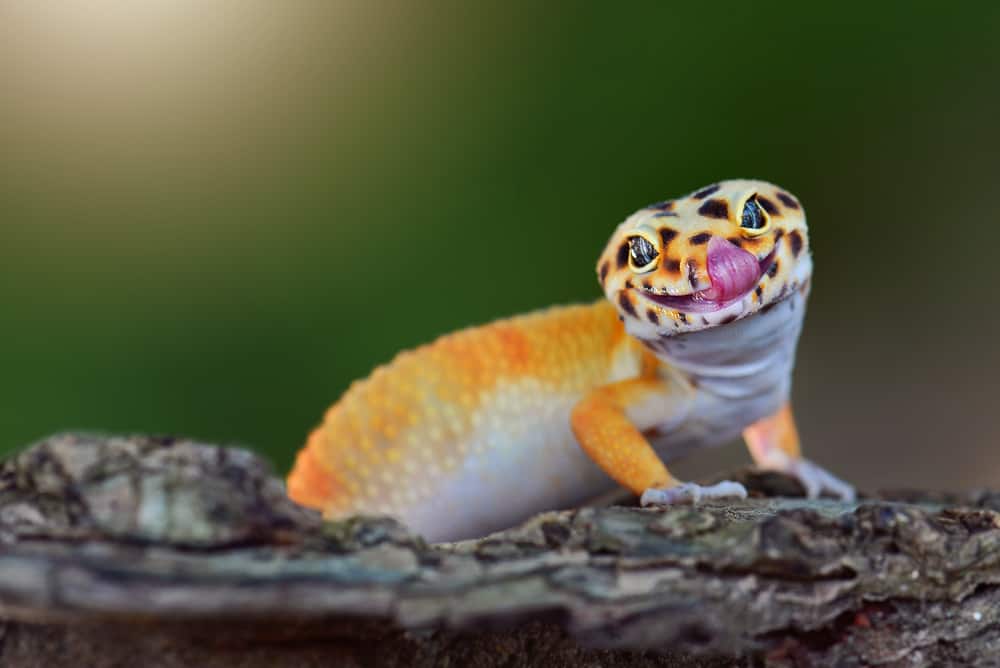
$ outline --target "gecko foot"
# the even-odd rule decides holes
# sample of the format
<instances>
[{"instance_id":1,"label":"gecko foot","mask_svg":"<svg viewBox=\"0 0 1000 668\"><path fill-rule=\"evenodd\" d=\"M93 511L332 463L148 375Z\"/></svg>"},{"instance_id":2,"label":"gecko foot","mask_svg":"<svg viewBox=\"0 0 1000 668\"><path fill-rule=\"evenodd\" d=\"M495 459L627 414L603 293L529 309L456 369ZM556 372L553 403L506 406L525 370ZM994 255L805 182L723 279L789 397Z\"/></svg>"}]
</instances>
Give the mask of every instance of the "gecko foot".
<instances>
[{"instance_id":1,"label":"gecko foot","mask_svg":"<svg viewBox=\"0 0 1000 668\"><path fill-rule=\"evenodd\" d=\"M704 499L727 498L727 497L746 498L748 493L742 484L731 481L725 481L709 486L703 486L693 483L683 483L667 488L651 488L644 490L639 503L644 507L654 505L662 506L684 504L695 504Z\"/></svg>"},{"instance_id":2,"label":"gecko foot","mask_svg":"<svg viewBox=\"0 0 1000 668\"><path fill-rule=\"evenodd\" d=\"M806 459L799 458L789 460L783 472L797 479L805 488L807 497L811 499L816 498L825 492L830 494L842 501L853 502L857 496L853 486L843 481L816 464Z\"/></svg>"}]
</instances>

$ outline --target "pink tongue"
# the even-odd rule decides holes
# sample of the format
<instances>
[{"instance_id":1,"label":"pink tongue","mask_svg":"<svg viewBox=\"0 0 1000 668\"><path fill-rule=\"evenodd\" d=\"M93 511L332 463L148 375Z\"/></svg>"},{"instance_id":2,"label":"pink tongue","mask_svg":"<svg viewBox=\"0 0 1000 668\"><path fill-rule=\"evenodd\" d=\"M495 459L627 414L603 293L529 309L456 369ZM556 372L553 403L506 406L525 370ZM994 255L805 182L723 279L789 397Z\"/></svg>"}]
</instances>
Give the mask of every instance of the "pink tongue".
<instances>
[{"instance_id":1,"label":"pink tongue","mask_svg":"<svg viewBox=\"0 0 1000 668\"><path fill-rule=\"evenodd\" d=\"M713 236L708 245L707 260L707 268L712 287L698 292L699 296L705 299L718 302L725 302L741 296L753 288L760 278L761 269L758 261L753 255L720 237Z\"/></svg>"}]
</instances>

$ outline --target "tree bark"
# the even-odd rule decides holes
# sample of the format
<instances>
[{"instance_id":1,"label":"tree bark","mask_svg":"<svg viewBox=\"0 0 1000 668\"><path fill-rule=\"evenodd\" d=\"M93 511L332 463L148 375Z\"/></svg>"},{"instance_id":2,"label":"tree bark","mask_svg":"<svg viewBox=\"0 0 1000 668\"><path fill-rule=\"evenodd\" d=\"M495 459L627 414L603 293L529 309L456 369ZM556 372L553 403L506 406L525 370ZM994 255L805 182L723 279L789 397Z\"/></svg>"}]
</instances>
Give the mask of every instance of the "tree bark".
<instances>
[{"instance_id":1,"label":"tree bark","mask_svg":"<svg viewBox=\"0 0 1000 668\"><path fill-rule=\"evenodd\" d=\"M994 664L1000 656L1000 494L886 493L854 503L803 499L798 484L782 476L746 471L734 476L752 491L745 501L659 509L613 506L544 513L518 527L478 540L431 546L390 518L359 518L331 523L289 501L266 465L250 452L166 438L65 435L43 441L0 465L0 664L16 666L183 666L436 665L613 666Z\"/></svg>"}]
</instances>

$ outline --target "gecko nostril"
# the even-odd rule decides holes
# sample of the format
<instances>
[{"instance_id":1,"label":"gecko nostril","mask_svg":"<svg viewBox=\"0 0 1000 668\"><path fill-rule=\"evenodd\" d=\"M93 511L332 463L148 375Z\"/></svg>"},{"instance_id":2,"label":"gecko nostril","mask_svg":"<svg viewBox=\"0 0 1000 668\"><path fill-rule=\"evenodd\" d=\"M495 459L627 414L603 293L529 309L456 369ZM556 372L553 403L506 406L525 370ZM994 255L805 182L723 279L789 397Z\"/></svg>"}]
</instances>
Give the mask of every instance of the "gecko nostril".
<instances>
[{"instance_id":1,"label":"gecko nostril","mask_svg":"<svg viewBox=\"0 0 1000 668\"><path fill-rule=\"evenodd\" d=\"M687 270L688 280L693 290L698 290L698 262L692 258L687 260Z\"/></svg>"},{"instance_id":2,"label":"gecko nostril","mask_svg":"<svg viewBox=\"0 0 1000 668\"><path fill-rule=\"evenodd\" d=\"M681 260L674 258L665 258L662 263L663 269L669 274L679 274L681 269Z\"/></svg>"}]
</instances>

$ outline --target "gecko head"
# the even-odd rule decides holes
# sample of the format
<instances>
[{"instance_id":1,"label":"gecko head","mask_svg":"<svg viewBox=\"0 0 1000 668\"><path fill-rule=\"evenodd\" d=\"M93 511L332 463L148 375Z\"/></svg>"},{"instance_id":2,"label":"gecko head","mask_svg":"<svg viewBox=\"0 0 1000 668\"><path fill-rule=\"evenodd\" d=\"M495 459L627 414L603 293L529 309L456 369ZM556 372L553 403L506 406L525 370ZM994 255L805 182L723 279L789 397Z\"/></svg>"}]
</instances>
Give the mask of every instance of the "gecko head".
<instances>
[{"instance_id":1,"label":"gecko head","mask_svg":"<svg viewBox=\"0 0 1000 668\"><path fill-rule=\"evenodd\" d=\"M686 196L653 204L633 213L615 230L597 265L598 278L609 300L616 306L629 331L640 338L651 339L707 329L747 317L777 303L796 290L807 291L812 270L804 211L794 196L770 183L753 180L729 180L705 187Z\"/></svg>"}]
</instances>

